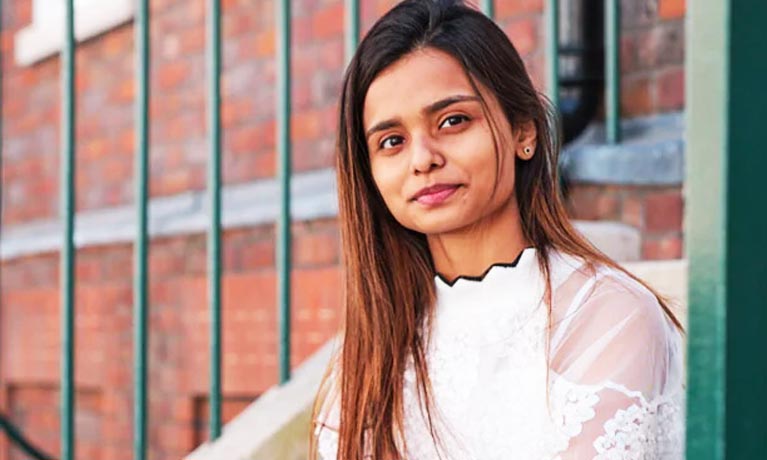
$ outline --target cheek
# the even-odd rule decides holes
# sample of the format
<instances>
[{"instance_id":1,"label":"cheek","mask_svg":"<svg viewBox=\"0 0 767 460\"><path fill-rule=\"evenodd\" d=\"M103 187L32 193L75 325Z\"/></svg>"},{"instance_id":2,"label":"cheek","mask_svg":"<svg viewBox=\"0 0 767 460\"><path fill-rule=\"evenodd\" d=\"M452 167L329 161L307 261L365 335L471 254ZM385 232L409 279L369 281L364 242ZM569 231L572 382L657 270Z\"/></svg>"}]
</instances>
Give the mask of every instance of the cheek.
<instances>
[{"instance_id":1,"label":"cheek","mask_svg":"<svg viewBox=\"0 0 767 460\"><path fill-rule=\"evenodd\" d=\"M374 182L386 205L393 214L394 214L401 205L402 196L401 192L402 188L402 177L394 161L386 161L392 159L383 159L375 161L371 161L371 171Z\"/></svg>"},{"instance_id":2,"label":"cheek","mask_svg":"<svg viewBox=\"0 0 767 460\"><path fill-rule=\"evenodd\" d=\"M477 198L486 203L495 205L508 200L513 193L515 178L515 158L513 153L499 152L497 160L492 141L489 146L482 156L478 156L470 163L472 168L473 183L479 193Z\"/></svg>"}]
</instances>

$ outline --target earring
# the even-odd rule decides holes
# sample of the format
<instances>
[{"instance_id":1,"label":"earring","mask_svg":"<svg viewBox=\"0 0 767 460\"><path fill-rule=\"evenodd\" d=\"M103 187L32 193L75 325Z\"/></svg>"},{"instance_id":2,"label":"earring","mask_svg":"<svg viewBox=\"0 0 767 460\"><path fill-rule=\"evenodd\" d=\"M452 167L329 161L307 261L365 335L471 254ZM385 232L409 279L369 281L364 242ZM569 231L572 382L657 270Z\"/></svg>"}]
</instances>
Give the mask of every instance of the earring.
<instances>
[{"instance_id":1,"label":"earring","mask_svg":"<svg viewBox=\"0 0 767 460\"><path fill-rule=\"evenodd\" d=\"M529 159L532 155L532 150L530 146L526 146L523 150L525 159Z\"/></svg>"}]
</instances>

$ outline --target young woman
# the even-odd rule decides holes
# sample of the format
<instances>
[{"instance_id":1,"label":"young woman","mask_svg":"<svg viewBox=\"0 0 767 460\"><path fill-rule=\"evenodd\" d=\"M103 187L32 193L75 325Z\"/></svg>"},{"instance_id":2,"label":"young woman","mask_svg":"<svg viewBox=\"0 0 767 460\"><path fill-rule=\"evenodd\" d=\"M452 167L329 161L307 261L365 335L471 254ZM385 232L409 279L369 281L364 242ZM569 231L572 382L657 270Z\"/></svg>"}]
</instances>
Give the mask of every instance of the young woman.
<instances>
[{"instance_id":1,"label":"young woman","mask_svg":"<svg viewBox=\"0 0 767 460\"><path fill-rule=\"evenodd\" d=\"M446 459L467 460L683 459L683 373L680 325L660 296L590 245L569 223L557 186L557 119L533 86L520 57L504 33L488 18L457 0L405 0L378 21L363 40L349 66L341 95L337 167L345 278L345 319L340 347L320 391L314 415L313 457L344 460Z\"/></svg>"}]
</instances>

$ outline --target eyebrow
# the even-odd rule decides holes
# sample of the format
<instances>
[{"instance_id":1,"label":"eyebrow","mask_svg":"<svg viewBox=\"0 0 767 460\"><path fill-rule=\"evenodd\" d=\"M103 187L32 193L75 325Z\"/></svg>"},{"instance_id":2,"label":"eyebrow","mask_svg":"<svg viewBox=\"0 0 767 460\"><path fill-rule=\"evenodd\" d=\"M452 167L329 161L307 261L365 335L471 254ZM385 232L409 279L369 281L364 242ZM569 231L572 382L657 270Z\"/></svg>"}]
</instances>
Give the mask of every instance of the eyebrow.
<instances>
[{"instance_id":1,"label":"eyebrow","mask_svg":"<svg viewBox=\"0 0 767 460\"><path fill-rule=\"evenodd\" d=\"M449 106L460 102L471 101L480 101L479 97L474 95L454 95L437 101L426 106L420 111L425 115L431 115ZM389 119L377 123L366 131L365 138L367 139L376 132L386 130L401 125L401 122L397 119Z\"/></svg>"}]
</instances>

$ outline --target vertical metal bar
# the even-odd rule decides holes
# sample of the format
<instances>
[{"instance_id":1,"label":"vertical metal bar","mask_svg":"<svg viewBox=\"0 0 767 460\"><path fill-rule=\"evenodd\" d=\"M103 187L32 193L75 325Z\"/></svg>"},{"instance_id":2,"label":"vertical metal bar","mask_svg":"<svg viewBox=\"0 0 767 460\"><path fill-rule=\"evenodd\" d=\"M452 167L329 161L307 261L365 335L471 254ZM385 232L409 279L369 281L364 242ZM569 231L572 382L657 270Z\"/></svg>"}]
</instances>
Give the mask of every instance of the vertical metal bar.
<instances>
[{"instance_id":1,"label":"vertical metal bar","mask_svg":"<svg viewBox=\"0 0 767 460\"><path fill-rule=\"evenodd\" d=\"M221 60L221 15L220 0L208 0L207 29L207 62L209 87L208 102L209 154L207 191L210 210L210 218L207 243L208 251L208 290L211 319L210 342L211 363L210 372L210 414L209 427L211 440L217 439L221 432L221 358L222 354L221 331L221 164L221 109L220 86Z\"/></svg>"},{"instance_id":2,"label":"vertical metal bar","mask_svg":"<svg viewBox=\"0 0 767 460\"><path fill-rule=\"evenodd\" d=\"M767 359L753 356L754 350L763 350L767 333L767 246L767 207L764 203L765 193L764 182L767 160L764 154L764 138L759 135L767 118L767 94L764 90L764 77L767 73L767 35L763 32L767 21L767 2L761 1L746 2L730 0L725 27L729 36L727 98L727 145L723 152L727 154L726 210L727 214L726 242L727 250L726 283L727 329L725 334L727 351L726 358L725 458L729 460L767 459L767 396L764 391L767 381Z\"/></svg>"},{"instance_id":3,"label":"vertical metal bar","mask_svg":"<svg viewBox=\"0 0 767 460\"><path fill-rule=\"evenodd\" d=\"M615 144L621 142L620 121L620 52L620 0L606 0L606 43L606 129L608 143Z\"/></svg>"},{"instance_id":4,"label":"vertical metal bar","mask_svg":"<svg viewBox=\"0 0 767 460\"><path fill-rule=\"evenodd\" d=\"M494 0L482 0L481 3L481 9L485 15L489 17L490 19L494 19L495 13L494 4Z\"/></svg>"},{"instance_id":5,"label":"vertical metal bar","mask_svg":"<svg viewBox=\"0 0 767 460\"><path fill-rule=\"evenodd\" d=\"M359 0L345 0L345 54L345 60L348 65L357 48L359 39L360 21Z\"/></svg>"},{"instance_id":6,"label":"vertical metal bar","mask_svg":"<svg viewBox=\"0 0 767 460\"><path fill-rule=\"evenodd\" d=\"M558 109L560 104L559 89L559 0L548 0L546 4L545 16L546 28L546 59L548 96L554 106Z\"/></svg>"},{"instance_id":7,"label":"vertical metal bar","mask_svg":"<svg viewBox=\"0 0 767 460\"><path fill-rule=\"evenodd\" d=\"M135 190L137 227L134 248L134 336L133 340L134 350L134 436L133 443L135 460L145 460L147 445L146 441L147 431L147 374L148 362L147 355L148 341L147 268L148 246L148 179L149 131L149 13L148 0L137 0L134 25L135 39L135 56L137 93L134 118L136 127Z\"/></svg>"},{"instance_id":8,"label":"vertical metal bar","mask_svg":"<svg viewBox=\"0 0 767 460\"><path fill-rule=\"evenodd\" d=\"M725 206L727 157L721 153L726 147L726 83L728 47L725 25L727 9L726 3L719 0L704 0L705 5L696 2L690 5L686 42L689 46L686 56L686 151L696 153L687 157L686 185L688 189L685 222L687 251L689 262L689 311L687 425L687 459L724 460L725 436L725 346L727 313L726 304L726 273L727 249L725 244L726 218Z\"/></svg>"},{"instance_id":9,"label":"vertical metal bar","mask_svg":"<svg viewBox=\"0 0 767 460\"><path fill-rule=\"evenodd\" d=\"M290 55L291 15L290 0L280 0L276 13L277 53L277 111L278 171L280 202L280 212L277 224L276 261L278 280L277 287L279 306L278 322L279 332L279 382L284 383L290 379L290 270L291 257L290 210L290 177L291 173L290 154L291 148L290 139L291 89Z\"/></svg>"},{"instance_id":10,"label":"vertical metal bar","mask_svg":"<svg viewBox=\"0 0 767 460\"><path fill-rule=\"evenodd\" d=\"M75 60L74 17L74 0L65 0L65 19L61 58L61 95L62 99L61 160L60 181L61 193L60 210L63 220L63 239L60 258L61 326L62 347L61 364L61 412L60 416L61 442L61 456L63 460L74 460L75 456L74 435L75 437L74 416L75 407L74 380L75 357L74 352L75 345L74 322L75 309L74 298L75 274L75 247L74 242L75 196Z\"/></svg>"},{"instance_id":11,"label":"vertical metal bar","mask_svg":"<svg viewBox=\"0 0 767 460\"><path fill-rule=\"evenodd\" d=\"M763 31L767 18L767 4L763 2L744 2L713 0L701 0L688 3L686 70L687 132L688 169L686 183L689 198L685 225L690 265L690 323L687 413L688 417L687 458L705 460L738 460L767 458L767 446L765 442L767 401L763 388L767 382L767 360L754 355L754 350L762 350L767 329L767 312L765 308L767 267L767 215L764 211L764 172L767 168L767 158L762 154L764 141L758 134L767 116L767 95L762 89L767 66L764 56L767 40Z\"/></svg>"}]
</instances>

